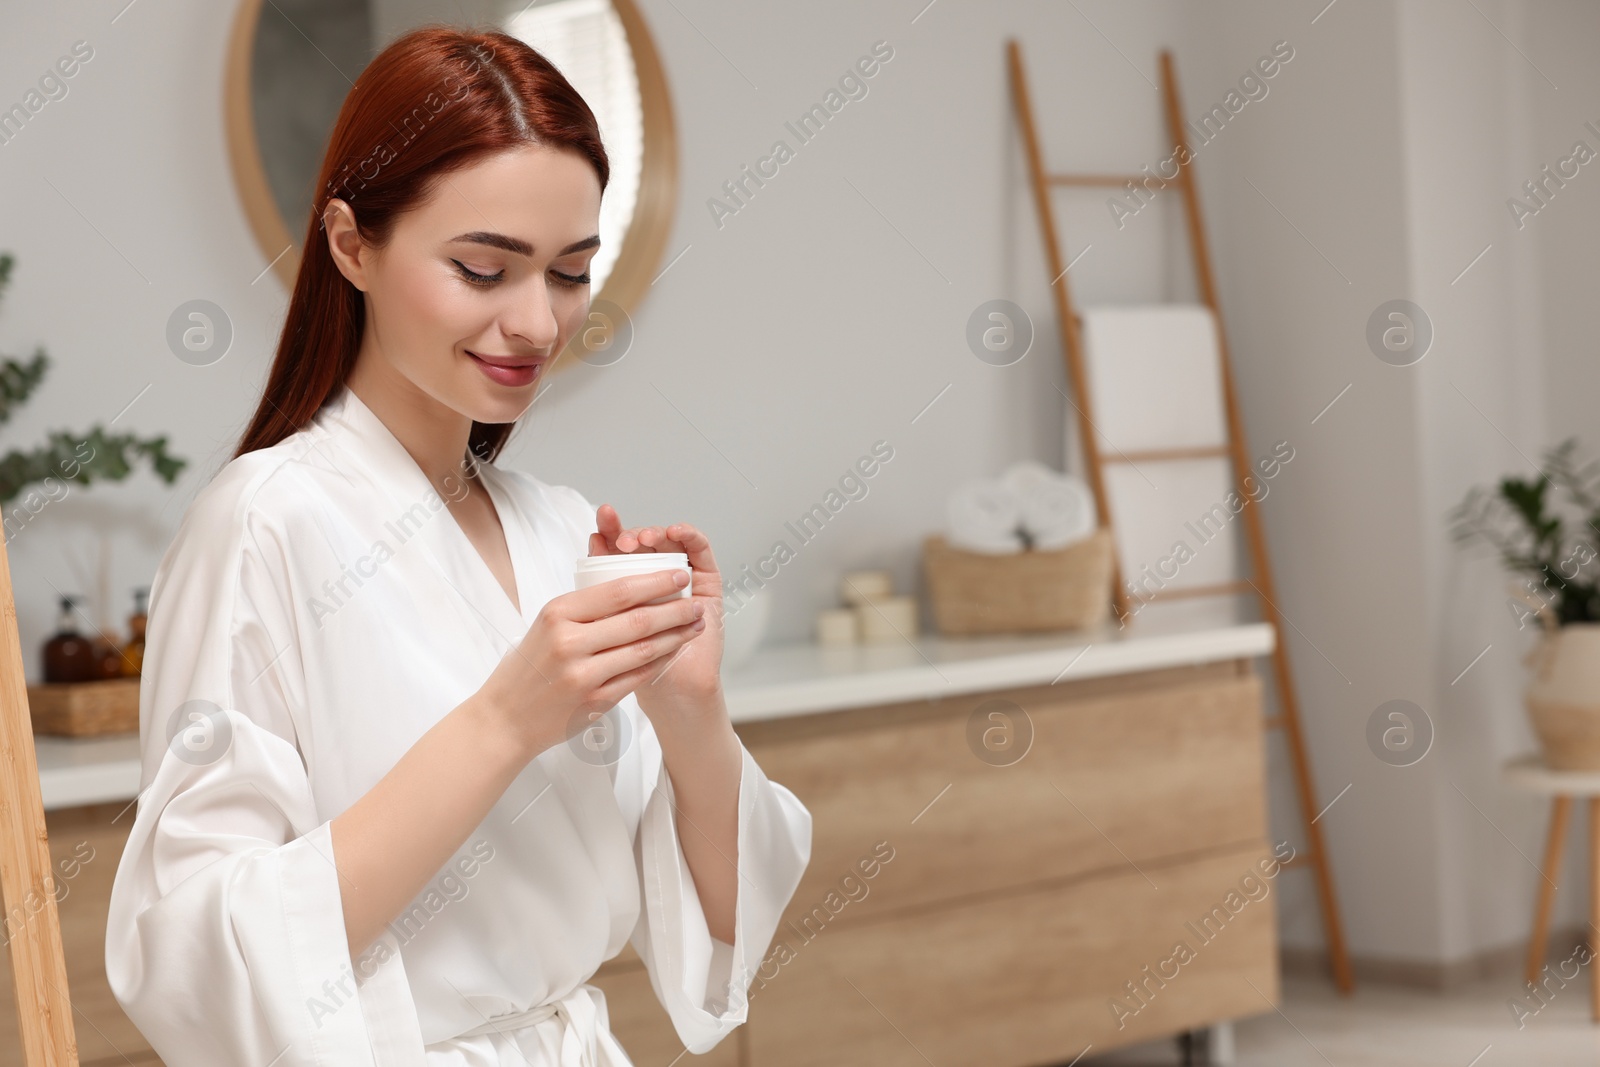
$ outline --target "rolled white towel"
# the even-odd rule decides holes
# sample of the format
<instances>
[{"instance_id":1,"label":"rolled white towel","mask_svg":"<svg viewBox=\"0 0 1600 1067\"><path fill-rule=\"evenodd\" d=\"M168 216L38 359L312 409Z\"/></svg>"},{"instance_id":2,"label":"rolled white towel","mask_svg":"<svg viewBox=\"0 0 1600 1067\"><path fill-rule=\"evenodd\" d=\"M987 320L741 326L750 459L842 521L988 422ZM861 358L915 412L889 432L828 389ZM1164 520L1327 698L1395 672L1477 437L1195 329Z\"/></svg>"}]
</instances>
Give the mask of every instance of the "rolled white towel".
<instances>
[{"instance_id":1,"label":"rolled white towel","mask_svg":"<svg viewBox=\"0 0 1600 1067\"><path fill-rule=\"evenodd\" d=\"M994 555L1018 552L1025 546L1019 531L1022 499L1009 487L996 479L970 479L957 486L949 495L946 502L946 540L953 546L969 551Z\"/></svg>"},{"instance_id":2,"label":"rolled white towel","mask_svg":"<svg viewBox=\"0 0 1600 1067\"><path fill-rule=\"evenodd\" d=\"M1064 547L1089 537L1096 528L1096 511L1091 494L1080 480L1065 481L1045 484L1037 488L1024 503L1023 524L1037 549L1047 550Z\"/></svg>"},{"instance_id":3,"label":"rolled white towel","mask_svg":"<svg viewBox=\"0 0 1600 1067\"><path fill-rule=\"evenodd\" d=\"M1019 521L1034 548L1045 550L1060 548L1088 537L1096 528L1097 518L1093 498L1084 482L1076 476L1059 472L1035 461L1024 461L1012 465L1001 475L1001 482L1010 488L1020 501Z\"/></svg>"},{"instance_id":4,"label":"rolled white towel","mask_svg":"<svg viewBox=\"0 0 1600 1067\"><path fill-rule=\"evenodd\" d=\"M1062 478L1061 473L1040 462L1032 460L1021 460L1013 463L1005 469L999 477L999 481L1011 489L1020 499L1025 499L1039 484Z\"/></svg>"}]
</instances>

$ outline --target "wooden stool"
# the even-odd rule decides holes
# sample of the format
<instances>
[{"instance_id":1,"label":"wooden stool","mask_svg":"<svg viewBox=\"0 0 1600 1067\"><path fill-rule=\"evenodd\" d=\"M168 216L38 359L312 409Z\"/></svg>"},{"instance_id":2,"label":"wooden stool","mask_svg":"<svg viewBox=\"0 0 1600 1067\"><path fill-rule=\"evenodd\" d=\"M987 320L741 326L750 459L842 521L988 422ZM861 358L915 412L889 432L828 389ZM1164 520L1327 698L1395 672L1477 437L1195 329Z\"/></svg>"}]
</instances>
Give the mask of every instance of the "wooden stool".
<instances>
[{"instance_id":1,"label":"wooden stool","mask_svg":"<svg viewBox=\"0 0 1600 1067\"><path fill-rule=\"evenodd\" d=\"M1589 812L1590 911L1588 936L1591 950L1600 953L1600 870L1600 772L1554 770L1547 767L1539 755L1528 755L1508 761L1503 768L1502 779L1507 784L1526 791L1552 796L1550 823L1544 857L1539 896L1526 964L1526 980L1536 986L1545 961L1548 933L1565 838L1569 826L1573 797L1587 797ZM1592 1016L1600 1022L1600 977L1592 976ZM1600 966L1599 960L1590 967Z\"/></svg>"}]
</instances>

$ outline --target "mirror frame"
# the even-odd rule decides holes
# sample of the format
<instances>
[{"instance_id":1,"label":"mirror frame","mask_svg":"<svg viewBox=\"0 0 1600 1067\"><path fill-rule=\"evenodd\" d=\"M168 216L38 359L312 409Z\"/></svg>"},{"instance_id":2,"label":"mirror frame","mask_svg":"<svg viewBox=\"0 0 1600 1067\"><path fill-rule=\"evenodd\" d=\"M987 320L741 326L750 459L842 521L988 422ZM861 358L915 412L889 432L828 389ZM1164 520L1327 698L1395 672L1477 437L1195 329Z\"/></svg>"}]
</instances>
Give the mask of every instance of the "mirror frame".
<instances>
[{"instance_id":1,"label":"mirror frame","mask_svg":"<svg viewBox=\"0 0 1600 1067\"><path fill-rule=\"evenodd\" d=\"M622 23L634 61L641 98L643 145L638 199L615 266L591 301L609 300L630 315L642 299L663 256L677 205L679 171L676 126L663 66L647 26L633 0L610 0ZM292 292L301 254L272 193L262 163L255 125L251 92L254 38L264 0L240 0L231 32L224 72L224 117L230 161L240 199L257 244L286 289Z\"/></svg>"}]
</instances>

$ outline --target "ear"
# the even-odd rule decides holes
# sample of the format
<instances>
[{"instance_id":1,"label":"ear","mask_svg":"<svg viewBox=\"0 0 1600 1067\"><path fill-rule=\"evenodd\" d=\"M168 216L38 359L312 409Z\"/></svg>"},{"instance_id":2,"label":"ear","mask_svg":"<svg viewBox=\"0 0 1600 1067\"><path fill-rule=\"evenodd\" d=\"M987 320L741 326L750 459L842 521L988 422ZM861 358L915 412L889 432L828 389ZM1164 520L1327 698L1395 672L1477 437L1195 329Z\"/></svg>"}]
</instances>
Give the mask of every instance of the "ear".
<instances>
[{"instance_id":1,"label":"ear","mask_svg":"<svg viewBox=\"0 0 1600 1067\"><path fill-rule=\"evenodd\" d=\"M368 251L363 244L353 210L347 202L334 197L328 201L323 214L323 227L332 259L339 270L358 290L367 291L366 272Z\"/></svg>"}]
</instances>

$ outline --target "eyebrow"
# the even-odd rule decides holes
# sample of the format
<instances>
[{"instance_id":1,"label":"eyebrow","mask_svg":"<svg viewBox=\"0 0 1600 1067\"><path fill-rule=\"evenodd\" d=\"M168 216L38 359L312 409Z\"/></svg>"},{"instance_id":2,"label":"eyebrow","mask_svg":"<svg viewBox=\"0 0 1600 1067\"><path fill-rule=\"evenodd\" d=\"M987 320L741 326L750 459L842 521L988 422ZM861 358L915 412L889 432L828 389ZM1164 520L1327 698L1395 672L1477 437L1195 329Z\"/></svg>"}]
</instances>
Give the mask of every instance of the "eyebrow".
<instances>
[{"instance_id":1,"label":"eyebrow","mask_svg":"<svg viewBox=\"0 0 1600 1067\"><path fill-rule=\"evenodd\" d=\"M498 233L486 231L475 231L457 236L453 241L480 244L501 249L526 256L532 256L535 247L525 240ZM568 245L559 252L559 257L601 245L600 237L596 234Z\"/></svg>"}]
</instances>

